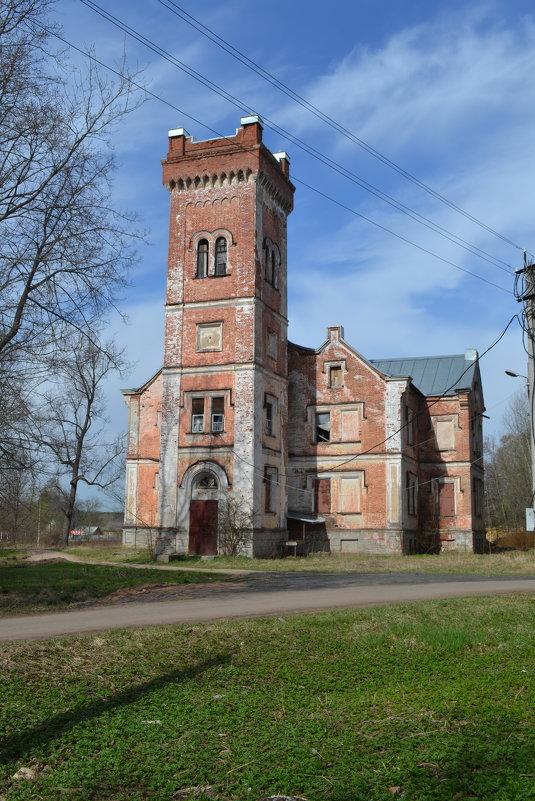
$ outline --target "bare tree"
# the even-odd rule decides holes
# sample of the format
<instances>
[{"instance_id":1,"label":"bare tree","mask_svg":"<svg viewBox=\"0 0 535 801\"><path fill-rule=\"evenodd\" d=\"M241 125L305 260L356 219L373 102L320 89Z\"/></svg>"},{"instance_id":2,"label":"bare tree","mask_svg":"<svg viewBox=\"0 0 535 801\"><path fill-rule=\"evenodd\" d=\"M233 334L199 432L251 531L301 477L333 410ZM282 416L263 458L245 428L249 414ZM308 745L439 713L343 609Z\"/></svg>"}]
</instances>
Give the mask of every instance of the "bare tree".
<instances>
[{"instance_id":1,"label":"bare tree","mask_svg":"<svg viewBox=\"0 0 535 801\"><path fill-rule=\"evenodd\" d=\"M504 433L497 444L493 438L486 443L485 475L487 504L487 517L489 525L504 532L516 529L523 529L525 525L525 508L531 506L530 416L528 399L526 393L519 393L514 396L504 417Z\"/></svg>"},{"instance_id":2,"label":"bare tree","mask_svg":"<svg viewBox=\"0 0 535 801\"><path fill-rule=\"evenodd\" d=\"M114 161L108 139L116 124L137 105L128 76L113 83L105 79L90 58L84 70L76 72L52 49L47 29L50 0L3 0L0 8L0 359L15 351L17 359L33 361L41 348L50 348L61 336L65 326L85 330L88 319L94 319L116 302L132 259L132 220L112 208L110 197Z\"/></svg>"},{"instance_id":3,"label":"bare tree","mask_svg":"<svg viewBox=\"0 0 535 801\"><path fill-rule=\"evenodd\" d=\"M254 513L242 497L235 495L228 495L219 503L218 528L219 550L222 555L235 556L241 553L250 542L254 525Z\"/></svg>"},{"instance_id":4,"label":"bare tree","mask_svg":"<svg viewBox=\"0 0 535 801\"><path fill-rule=\"evenodd\" d=\"M67 485L63 505L64 519L62 544L67 545L74 515L77 493L80 483L105 489L114 484L122 473L124 458L124 439L122 435L111 439L106 436L106 403L103 391L104 380L113 372L121 372L125 366L122 354L109 342L100 347L94 336L91 340L80 334L65 343L61 352L55 357L53 365L53 379L41 399L38 412L35 416L35 438L40 447L49 454Z\"/></svg>"}]
</instances>

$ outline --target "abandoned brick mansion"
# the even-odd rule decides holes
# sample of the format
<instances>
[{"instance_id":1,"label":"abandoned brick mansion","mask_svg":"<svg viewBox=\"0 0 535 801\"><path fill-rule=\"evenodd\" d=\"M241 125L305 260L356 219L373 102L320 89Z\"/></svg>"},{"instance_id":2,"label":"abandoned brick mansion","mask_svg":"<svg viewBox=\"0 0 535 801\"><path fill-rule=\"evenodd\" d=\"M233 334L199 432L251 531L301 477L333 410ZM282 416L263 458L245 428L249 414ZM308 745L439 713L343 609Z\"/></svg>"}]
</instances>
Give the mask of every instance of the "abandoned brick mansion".
<instances>
[{"instance_id":1,"label":"abandoned brick mansion","mask_svg":"<svg viewBox=\"0 0 535 801\"><path fill-rule=\"evenodd\" d=\"M125 545L156 534L169 552L210 555L219 551L218 521L229 496L254 512L254 527L246 551L256 556L315 549L336 552L412 552L432 548L482 549L484 541L482 439L483 400L476 352L427 358L367 360L346 342L341 326L329 327L326 341L317 349L298 346L287 341L287 217L292 209L294 192L286 153L270 153L262 142L262 123L258 117L244 117L235 136L196 142L181 128L169 132L169 150L163 162L163 182L170 194L170 229L163 367L140 388L123 391L129 412L129 440L126 477Z\"/></svg>"}]
</instances>

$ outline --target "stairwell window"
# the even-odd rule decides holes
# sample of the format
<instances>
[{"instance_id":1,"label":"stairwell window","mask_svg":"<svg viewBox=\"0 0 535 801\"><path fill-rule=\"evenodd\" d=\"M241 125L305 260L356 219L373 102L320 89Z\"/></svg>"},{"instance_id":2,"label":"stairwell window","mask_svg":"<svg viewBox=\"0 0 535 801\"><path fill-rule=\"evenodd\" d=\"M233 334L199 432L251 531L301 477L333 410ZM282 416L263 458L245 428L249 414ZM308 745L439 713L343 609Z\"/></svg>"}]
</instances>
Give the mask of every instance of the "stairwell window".
<instances>
[{"instance_id":1,"label":"stairwell window","mask_svg":"<svg viewBox=\"0 0 535 801\"><path fill-rule=\"evenodd\" d=\"M224 432L224 397L212 397L211 416L211 429L212 433L220 433Z\"/></svg>"},{"instance_id":2,"label":"stairwell window","mask_svg":"<svg viewBox=\"0 0 535 801\"><path fill-rule=\"evenodd\" d=\"M197 250L196 278L206 278L208 275L209 249L209 244L207 239L201 239L198 243Z\"/></svg>"},{"instance_id":3,"label":"stairwell window","mask_svg":"<svg viewBox=\"0 0 535 801\"><path fill-rule=\"evenodd\" d=\"M278 289L279 283L280 254L277 245L267 238L264 244L264 276L266 280L273 288Z\"/></svg>"},{"instance_id":4,"label":"stairwell window","mask_svg":"<svg viewBox=\"0 0 535 801\"><path fill-rule=\"evenodd\" d=\"M268 436L275 436L275 399L265 395L264 407L265 434Z\"/></svg>"},{"instance_id":5,"label":"stairwell window","mask_svg":"<svg viewBox=\"0 0 535 801\"><path fill-rule=\"evenodd\" d=\"M265 466L264 471L265 504L265 512L274 512L275 510L276 490L278 482L278 472L275 467Z\"/></svg>"},{"instance_id":6,"label":"stairwell window","mask_svg":"<svg viewBox=\"0 0 535 801\"><path fill-rule=\"evenodd\" d=\"M215 246L215 276L223 276L227 274L227 241L225 237L218 237Z\"/></svg>"}]
</instances>

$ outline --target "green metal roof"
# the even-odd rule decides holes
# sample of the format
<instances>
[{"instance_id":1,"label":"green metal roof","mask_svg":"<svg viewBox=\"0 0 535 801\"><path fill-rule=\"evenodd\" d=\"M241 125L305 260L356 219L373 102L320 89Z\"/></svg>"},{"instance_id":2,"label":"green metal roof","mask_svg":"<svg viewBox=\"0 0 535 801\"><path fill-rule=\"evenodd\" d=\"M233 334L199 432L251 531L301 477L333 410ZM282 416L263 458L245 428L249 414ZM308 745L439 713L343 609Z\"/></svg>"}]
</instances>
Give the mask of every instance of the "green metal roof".
<instances>
[{"instance_id":1,"label":"green metal roof","mask_svg":"<svg viewBox=\"0 0 535 801\"><path fill-rule=\"evenodd\" d=\"M389 376L411 377L413 383L425 396L433 396L454 395L461 390L470 389L472 386L477 363L477 351L469 351L465 354L445 356L370 360L371 364L381 372Z\"/></svg>"}]
</instances>

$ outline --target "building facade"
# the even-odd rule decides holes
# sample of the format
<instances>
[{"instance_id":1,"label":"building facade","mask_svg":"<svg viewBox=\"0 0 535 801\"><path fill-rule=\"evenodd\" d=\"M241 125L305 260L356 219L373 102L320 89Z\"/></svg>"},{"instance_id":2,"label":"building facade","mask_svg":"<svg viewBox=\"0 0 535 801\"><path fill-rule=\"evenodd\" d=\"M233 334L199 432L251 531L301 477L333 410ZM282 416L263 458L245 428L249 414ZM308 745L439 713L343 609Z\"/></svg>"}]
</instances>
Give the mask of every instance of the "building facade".
<instances>
[{"instance_id":1,"label":"building facade","mask_svg":"<svg viewBox=\"0 0 535 801\"><path fill-rule=\"evenodd\" d=\"M287 341L287 217L292 209L294 188L289 179L289 159L285 153L271 154L262 142L262 126L259 117L245 117L235 136L196 142L182 129L170 130L168 155L163 162L163 181L170 193L170 222L163 368L142 387L123 391L129 412L124 543L141 544L154 537L167 552L214 555L220 551L218 524L229 497L253 513L254 525L247 551L257 557L300 550L406 552L447 547L478 549L483 545L481 431L483 403L476 353L430 359L366 361L344 341L342 327L329 328L327 341L316 351Z\"/></svg>"}]
</instances>

